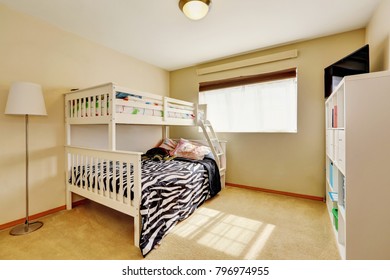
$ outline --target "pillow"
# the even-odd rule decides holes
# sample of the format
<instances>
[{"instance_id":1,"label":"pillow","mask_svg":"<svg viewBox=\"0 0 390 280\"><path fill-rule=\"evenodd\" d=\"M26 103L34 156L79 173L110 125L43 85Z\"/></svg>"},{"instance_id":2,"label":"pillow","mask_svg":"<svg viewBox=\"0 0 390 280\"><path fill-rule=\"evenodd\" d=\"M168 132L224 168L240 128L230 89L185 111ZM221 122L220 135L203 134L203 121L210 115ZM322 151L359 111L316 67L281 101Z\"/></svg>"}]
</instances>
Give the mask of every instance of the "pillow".
<instances>
[{"instance_id":1,"label":"pillow","mask_svg":"<svg viewBox=\"0 0 390 280\"><path fill-rule=\"evenodd\" d=\"M176 147L178 143L176 143L178 142L169 138L165 138L159 146L161 148L163 148L169 151L173 151Z\"/></svg>"},{"instance_id":2,"label":"pillow","mask_svg":"<svg viewBox=\"0 0 390 280\"><path fill-rule=\"evenodd\" d=\"M180 139L180 140L176 147L171 154L174 156L187 158L197 160L201 160L205 157L204 156L210 153L210 148L194 143L193 143L188 140L184 139Z\"/></svg>"}]
</instances>

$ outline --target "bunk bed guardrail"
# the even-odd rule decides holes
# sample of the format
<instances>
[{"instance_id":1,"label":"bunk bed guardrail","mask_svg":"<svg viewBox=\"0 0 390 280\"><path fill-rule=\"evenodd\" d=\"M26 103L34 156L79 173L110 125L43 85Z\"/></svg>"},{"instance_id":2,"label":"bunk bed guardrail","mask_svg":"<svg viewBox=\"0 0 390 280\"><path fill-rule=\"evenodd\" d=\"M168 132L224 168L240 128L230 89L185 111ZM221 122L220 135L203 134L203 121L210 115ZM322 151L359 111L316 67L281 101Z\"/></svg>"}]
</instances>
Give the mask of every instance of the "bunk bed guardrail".
<instances>
[{"instance_id":1,"label":"bunk bed guardrail","mask_svg":"<svg viewBox=\"0 0 390 280\"><path fill-rule=\"evenodd\" d=\"M97 123L107 123L113 121L117 123L126 123L151 124L162 125L166 124L175 125L196 125L200 115L204 115L199 110L195 103L185 101L163 96L131 90L126 88L117 86L111 82L103 85L92 87L71 92L65 95L66 122L70 124Z\"/></svg>"},{"instance_id":2,"label":"bunk bed guardrail","mask_svg":"<svg viewBox=\"0 0 390 280\"><path fill-rule=\"evenodd\" d=\"M140 218L139 209L141 193L141 157L142 153L122 151L111 151L95 149L91 149L83 147L65 146L65 151L67 160L66 179L67 195L66 200L67 210L72 209L72 192L131 216L134 218L134 242L135 246L139 247L140 230Z\"/></svg>"}]
</instances>

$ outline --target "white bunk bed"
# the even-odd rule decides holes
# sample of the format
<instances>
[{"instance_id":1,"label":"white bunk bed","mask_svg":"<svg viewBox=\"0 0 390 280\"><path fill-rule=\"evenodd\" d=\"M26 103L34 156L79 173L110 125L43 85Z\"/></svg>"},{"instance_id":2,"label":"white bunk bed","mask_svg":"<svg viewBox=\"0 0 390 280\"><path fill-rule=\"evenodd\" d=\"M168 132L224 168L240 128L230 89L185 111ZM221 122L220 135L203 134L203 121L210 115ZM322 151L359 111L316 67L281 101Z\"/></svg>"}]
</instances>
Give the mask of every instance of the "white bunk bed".
<instances>
[{"instance_id":1,"label":"white bunk bed","mask_svg":"<svg viewBox=\"0 0 390 280\"><path fill-rule=\"evenodd\" d=\"M197 106L193 103L161 96L132 90L110 83L74 91L65 94L66 157L67 161L66 176L66 198L67 209L72 209L72 193L79 195L126 214L134 218L134 245L140 248L140 242L142 222L140 210L142 193L142 164L141 157L144 152L136 151L120 151L116 150L117 124L158 125L163 126L162 139L167 138L168 131L167 127L172 125L191 126L199 125L203 130L205 139L198 142L209 146L218 169L222 186L224 187L226 166L226 142L218 140L209 122L205 119L206 113L204 106ZM108 125L108 149L97 149L89 147L78 147L72 146L72 125ZM142 254L146 254L153 248L145 248Z\"/></svg>"}]
</instances>

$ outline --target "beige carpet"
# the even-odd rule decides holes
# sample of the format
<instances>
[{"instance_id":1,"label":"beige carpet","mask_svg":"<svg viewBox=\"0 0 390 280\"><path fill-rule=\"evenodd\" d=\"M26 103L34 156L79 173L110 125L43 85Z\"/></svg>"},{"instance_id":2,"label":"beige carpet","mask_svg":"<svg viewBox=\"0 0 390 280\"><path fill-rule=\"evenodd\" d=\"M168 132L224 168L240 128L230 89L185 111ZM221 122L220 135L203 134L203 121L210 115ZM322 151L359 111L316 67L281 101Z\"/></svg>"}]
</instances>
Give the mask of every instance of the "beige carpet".
<instances>
[{"instance_id":1,"label":"beige carpet","mask_svg":"<svg viewBox=\"0 0 390 280\"><path fill-rule=\"evenodd\" d=\"M340 258L338 253L325 203L237 188L227 187L218 196L207 202L189 218L176 226L164 239L160 247L152 251L146 258L151 260L198 259L210 260L237 259L304 260L318 259L325 260ZM132 218L97 204L90 202L68 211L63 211L40 219L45 225L39 230L26 236L10 236L7 229L0 232L0 259L73 259L77 260L88 259L94 260L103 259L143 259L139 250L133 244Z\"/></svg>"}]
</instances>

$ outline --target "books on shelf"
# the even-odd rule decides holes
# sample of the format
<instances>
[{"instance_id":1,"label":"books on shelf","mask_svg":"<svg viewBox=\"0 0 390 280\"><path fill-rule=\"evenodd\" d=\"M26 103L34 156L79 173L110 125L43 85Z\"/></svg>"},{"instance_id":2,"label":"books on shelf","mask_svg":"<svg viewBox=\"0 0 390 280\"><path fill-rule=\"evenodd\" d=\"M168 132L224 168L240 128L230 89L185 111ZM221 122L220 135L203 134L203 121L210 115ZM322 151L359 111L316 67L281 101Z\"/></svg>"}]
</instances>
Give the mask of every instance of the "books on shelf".
<instances>
[{"instance_id":1,"label":"books on shelf","mask_svg":"<svg viewBox=\"0 0 390 280\"><path fill-rule=\"evenodd\" d=\"M338 126L338 110L337 105L334 105L333 109L332 107L331 122L331 127L333 128L337 128Z\"/></svg>"}]
</instances>

